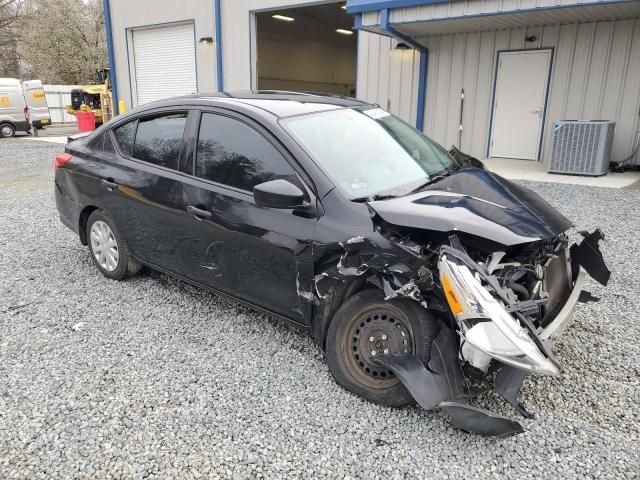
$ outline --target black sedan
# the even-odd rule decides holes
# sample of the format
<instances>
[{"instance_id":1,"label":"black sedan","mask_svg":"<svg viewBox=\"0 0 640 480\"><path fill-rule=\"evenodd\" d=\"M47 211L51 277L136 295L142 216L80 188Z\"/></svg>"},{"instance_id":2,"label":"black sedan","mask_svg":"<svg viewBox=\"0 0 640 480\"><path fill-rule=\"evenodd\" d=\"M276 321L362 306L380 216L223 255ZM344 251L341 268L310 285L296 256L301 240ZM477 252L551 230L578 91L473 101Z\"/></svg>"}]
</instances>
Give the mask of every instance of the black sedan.
<instances>
[{"instance_id":1,"label":"black sedan","mask_svg":"<svg viewBox=\"0 0 640 480\"><path fill-rule=\"evenodd\" d=\"M371 401L388 406L403 406L417 401L423 408L444 410L460 429L502 437L523 431L519 423L474 406L468 379L494 384L495 390L525 416L529 414L518 398L518 390L526 374L557 375L560 367L550 348L567 325L579 298L586 271L605 285L609 275L599 250L600 231L586 234L581 243L571 245L566 233L573 225L536 194L486 170L480 162L454 149L448 152L403 121L376 106L347 98L272 92L249 92L185 97L150 104L118 117L91 134L73 138L55 161L55 194L61 221L79 235L101 273L118 281L135 274L145 265L232 298L311 332L326 355L331 373L341 386Z\"/></svg>"}]
</instances>

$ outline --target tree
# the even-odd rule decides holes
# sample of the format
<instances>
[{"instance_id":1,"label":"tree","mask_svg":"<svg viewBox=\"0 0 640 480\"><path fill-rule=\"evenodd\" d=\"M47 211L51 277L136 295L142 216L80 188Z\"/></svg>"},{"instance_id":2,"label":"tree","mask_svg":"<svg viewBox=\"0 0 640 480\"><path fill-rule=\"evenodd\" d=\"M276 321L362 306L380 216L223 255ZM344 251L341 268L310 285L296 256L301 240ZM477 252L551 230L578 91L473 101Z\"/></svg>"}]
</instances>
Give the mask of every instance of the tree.
<instances>
[{"instance_id":1,"label":"tree","mask_svg":"<svg viewBox=\"0 0 640 480\"><path fill-rule=\"evenodd\" d=\"M21 71L21 63L17 51L17 27L23 13L24 0L0 0L0 77L20 77Z\"/></svg>"},{"instance_id":2,"label":"tree","mask_svg":"<svg viewBox=\"0 0 640 480\"><path fill-rule=\"evenodd\" d=\"M18 39L18 52L23 62L28 66L31 76L50 84L77 84L96 83L95 72L108 66L106 48L104 19L101 0L28 0L27 14L20 22L20 35Z\"/></svg>"}]
</instances>

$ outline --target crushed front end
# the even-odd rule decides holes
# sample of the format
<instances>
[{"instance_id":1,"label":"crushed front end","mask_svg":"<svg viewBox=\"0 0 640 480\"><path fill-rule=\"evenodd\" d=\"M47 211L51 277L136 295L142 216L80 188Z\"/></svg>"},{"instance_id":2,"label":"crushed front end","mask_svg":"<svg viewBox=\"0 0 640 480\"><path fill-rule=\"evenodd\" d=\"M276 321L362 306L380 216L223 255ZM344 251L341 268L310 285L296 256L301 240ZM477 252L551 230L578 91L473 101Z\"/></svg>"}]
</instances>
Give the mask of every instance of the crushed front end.
<instances>
[{"instance_id":1,"label":"crushed front end","mask_svg":"<svg viewBox=\"0 0 640 480\"><path fill-rule=\"evenodd\" d=\"M370 235L353 238L339 244L340 258L326 261L315 281L317 309L328 320L330 308L341 300L339 285L366 285L382 289L386 300L407 298L417 302L439 321L442 327L429 349L430 359L425 360L406 352L394 352L376 357L376 361L394 372L421 407L445 411L457 427L467 431L489 436L504 437L524 431L518 422L473 405L475 392L491 387L525 417L531 416L519 399L519 390L526 375L557 375L562 368L551 352L554 342L568 326L576 304L590 297L583 289L586 273L605 286L610 275L598 245L604 237L600 231L583 232L581 241L571 242L568 234L574 225L536 193L482 168L467 166L417 192L395 198L367 201L373 229Z\"/></svg>"},{"instance_id":2,"label":"crushed front end","mask_svg":"<svg viewBox=\"0 0 640 480\"><path fill-rule=\"evenodd\" d=\"M580 267L572 268L566 236L562 236L552 242L538 242L517 249L517 253L508 256L505 251L496 251L487 256L474 259L459 244L455 246L443 245L440 249L438 264L441 287L456 322L461 340L461 355L464 361L486 374L493 360L532 373L547 375L558 375L560 368L550 351L550 341L561 333L569 320L584 282L584 275Z\"/></svg>"},{"instance_id":3,"label":"crushed front end","mask_svg":"<svg viewBox=\"0 0 640 480\"><path fill-rule=\"evenodd\" d=\"M495 391L526 417L532 417L519 398L519 390L526 375L559 375L561 368L552 353L553 344L569 324L575 306L584 296L582 292L587 271L603 283L607 283L610 274L599 250L598 242L604 236L597 230L590 234L584 233L583 241L570 246L567 235L561 234L553 238L489 251L493 244L475 239L465 242L467 235L451 235L439 245L428 244L420 246L407 237L394 240L408 251L413 251L425 261L424 265L437 272L437 277L431 284L414 280L401 285L395 284L391 275L391 285L386 286L392 296L403 295L421 302L429 308L439 308L444 304L452 327L436 339L431 362L425 366L405 354L383 357L379 361L391 368L423 407L440 409L446 412L456 426L464 430L489 436L503 437L523 432L518 422L473 406L472 381L493 384Z\"/></svg>"}]
</instances>

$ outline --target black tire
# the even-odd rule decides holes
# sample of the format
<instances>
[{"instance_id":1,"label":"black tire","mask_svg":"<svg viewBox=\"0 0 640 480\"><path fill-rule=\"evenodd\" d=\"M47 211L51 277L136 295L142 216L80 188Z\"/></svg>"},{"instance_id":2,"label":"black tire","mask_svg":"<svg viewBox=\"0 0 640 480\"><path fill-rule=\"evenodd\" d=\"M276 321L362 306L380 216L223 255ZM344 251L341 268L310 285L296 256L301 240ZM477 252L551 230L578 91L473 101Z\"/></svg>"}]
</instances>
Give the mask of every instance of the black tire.
<instances>
[{"instance_id":1,"label":"black tire","mask_svg":"<svg viewBox=\"0 0 640 480\"><path fill-rule=\"evenodd\" d=\"M5 124L0 124L0 137L5 138L15 137L16 130L14 126L8 123L3 123Z\"/></svg>"},{"instance_id":2,"label":"black tire","mask_svg":"<svg viewBox=\"0 0 640 480\"><path fill-rule=\"evenodd\" d=\"M90 214L87 221L86 232L88 245L91 257L100 272L108 278L116 280L122 280L136 274L141 270L141 264L133 259L125 242L116 225L103 211L96 210ZM115 269L113 269L113 264L106 266L98 261L98 257L94 251L94 241L92 241L92 228L97 221L107 225L115 240L116 244L116 249L118 257Z\"/></svg>"},{"instance_id":3,"label":"black tire","mask_svg":"<svg viewBox=\"0 0 640 480\"><path fill-rule=\"evenodd\" d=\"M414 300L404 299L384 300L383 292L376 290L366 290L357 293L348 299L337 311L329 327L326 342L326 349L328 366L336 382L349 391L374 403L391 407L399 407L415 404L414 400L402 383L388 370L373 361L372 351L386 348L389 353L400 353L404 350L414 354L425 363L429 361L433 341L440 331L441 327L440 321ZM382 334L387 338L382 342Z\"/></svg>"}]
</instances>

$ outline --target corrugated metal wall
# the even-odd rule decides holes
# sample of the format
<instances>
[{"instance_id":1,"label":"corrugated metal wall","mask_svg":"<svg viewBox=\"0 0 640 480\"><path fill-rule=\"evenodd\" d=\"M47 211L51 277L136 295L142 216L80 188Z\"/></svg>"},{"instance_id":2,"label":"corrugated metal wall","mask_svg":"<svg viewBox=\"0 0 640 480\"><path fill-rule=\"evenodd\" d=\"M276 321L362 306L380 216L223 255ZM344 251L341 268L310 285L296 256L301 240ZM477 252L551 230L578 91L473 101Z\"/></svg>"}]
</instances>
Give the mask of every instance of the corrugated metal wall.
<instances>
[{"instance_id":1,"label":"corrugated metal wall","mask_svg":"<svg viewBox=\"0 0 640 480\"><path fill-rule=\"evenodd\" d=\"M396 49L396 41L384 36L360 31L358 39L357 88L357 97L364 100L379 104L385 109L399 116L409 122L415 124L417 106L416 95L419 79L419 55L414 49Z\"/></svg>"},{"instance_id":2,"label":"corrugated metal wall","mask_svg":"<svg viewBox=\"0 0 640 480\"><path fill-rule=\"evenodd\" d=\"M125 29L159 26L174 22L193 21L195 26L195 48L198 92L210 92L216 90L215 55L215 46L208 44L198 44L198 40L203 37L214 37L214 15L213 0L182 0L178 2L150 0L110 0L112 29L119 99L126 101L131 109L132 103L131 85L135 82L131 37L131 31Z\"/></svg>"},{"instance_id":3,"label":"corrugated metal wall","mask_svg":"<svg viewBox=\"0 0 640 480\"><path fill-rule=\"evenodd\" d=\"M497 51L530 48L555 48L544 132L543 159L549 159L553 121L564 119L609 119L617 122L612 160L619 161L630 155L639 127L640 88L640 19L573 24L427 37L420 39L430 50L426 103L425 132L447 147L457 142L460 89L465 88L465 109L462 148L480 158L485 158L488 139ZM415 122L417 55L413 56L412 68L401 68L397 57L412 54L391 49L393 41L377 35L361 32L359 37L358 96L385 106L391 97L391 110L411 122ZM537 36L535 43L525 43L525 36ZM376 51L380 57L373 60Z\"/></svg>"},{"instance_id":4,"label":"corrugated metal wall","mask_svg":"<svg viewBox=\"0 0 640 480\"><path fill-rule=\"evenodd\" d=\"M67 114L65 106L71 104L71 90L80 87L73 85L43 85L43 87L52 123L76 123L76 116Z\"/></svg>"}]
</instances>

